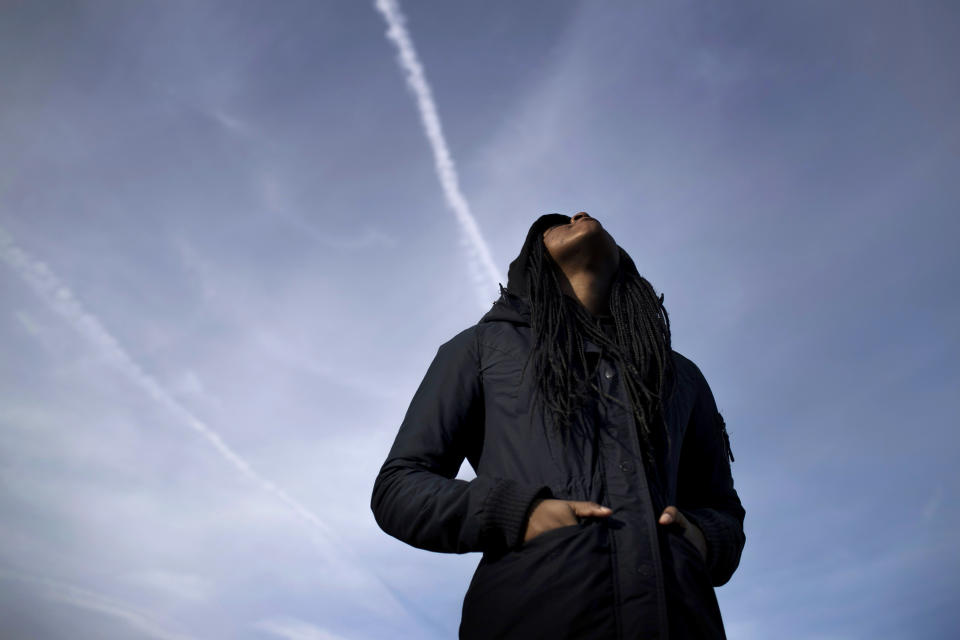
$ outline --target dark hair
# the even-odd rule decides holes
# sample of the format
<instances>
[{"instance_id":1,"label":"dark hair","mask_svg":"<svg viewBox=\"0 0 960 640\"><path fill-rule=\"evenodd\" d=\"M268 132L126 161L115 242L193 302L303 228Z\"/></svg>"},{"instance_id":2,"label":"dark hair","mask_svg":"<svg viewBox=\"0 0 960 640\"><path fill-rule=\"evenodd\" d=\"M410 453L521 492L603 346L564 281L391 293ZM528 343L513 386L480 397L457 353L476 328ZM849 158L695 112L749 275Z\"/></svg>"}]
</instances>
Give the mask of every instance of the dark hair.
<instances>
[{"instance_id":1,"label":"dark hair","mask_svg":"<svg viewBox=\"0 0 960 640\"><path fill-rule=\"evenodd\" d=\"M587 338L602 349L605 355L616 363L632 406L626 408L635 417L645 461L659 479L659 457L667 443L667 433L664 421L664 404L674 386L675 375L668 314L663 304L663 295L657 296L651 284L641 276L629 255L618 246L620 263L609 293L609 306L615 330L615 338L608 336L599 321L576 300L564 294L560 284L561 270L546 249L541 237L532 246L527 282L534 341L527 364L532 361L543 405L553 415L555 426L563 432L568 429L590 395L590 390L622 406L619 399L603 391L596 383L596 370L590 372L582 341Z\"/></svg>"}]
</instances>

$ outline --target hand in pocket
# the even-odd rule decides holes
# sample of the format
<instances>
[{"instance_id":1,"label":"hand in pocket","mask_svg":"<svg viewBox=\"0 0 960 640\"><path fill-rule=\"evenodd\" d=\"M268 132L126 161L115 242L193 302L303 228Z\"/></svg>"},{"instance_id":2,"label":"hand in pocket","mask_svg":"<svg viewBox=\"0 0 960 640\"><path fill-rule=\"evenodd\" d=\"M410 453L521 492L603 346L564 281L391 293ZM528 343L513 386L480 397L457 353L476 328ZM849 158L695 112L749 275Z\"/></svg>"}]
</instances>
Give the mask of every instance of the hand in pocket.
<instances>
[{"instance_id":1,"label":"hand in pocket","mask_svg":"<svg viewBox=\"0 0 960 640\"><path fill-rule=\"evenodd\" d=\"M700 553L702 558L706 561L707 555L707 545L704 535L698 526L692 522L676 507L672 505L665 508L659 519L660 525L666 525L675 524L681 528L683 536L695 546Z\"/></svg>"},{"instance_id":2,"label":"hand in pocket","mask_svg":"<svg viewBox=\"0 0 960 640\"><path fill-rule=\"evenodd\" d=\"M590 517L609 517L612 513L611 509L589 501L572 501L556 499L538 499L533 503L527 523L524 540L526 542L545 532L556 528L578 524L581 518Z\"/></svg>"}]
</instances>

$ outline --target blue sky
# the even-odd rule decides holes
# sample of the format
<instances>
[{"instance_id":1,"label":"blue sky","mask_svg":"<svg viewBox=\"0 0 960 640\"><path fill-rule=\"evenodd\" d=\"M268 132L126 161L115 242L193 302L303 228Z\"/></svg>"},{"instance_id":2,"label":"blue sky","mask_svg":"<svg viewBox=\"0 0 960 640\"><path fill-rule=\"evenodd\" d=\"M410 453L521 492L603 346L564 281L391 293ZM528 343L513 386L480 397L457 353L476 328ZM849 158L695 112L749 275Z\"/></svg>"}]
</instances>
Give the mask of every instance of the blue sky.
<instances>
[{"instance_id":1,"label":"blue sky","mask_svg":"<svg viewBox=\"0 0 960 640\"><path fill-rule=\"evenodd\" d=\"M504 275L532 220L542 213L588 211L603 223L665 299L677 348L703 369L728 425L748 538L739 570L717 593L731 639L946 638L960 626L958 415L960 411L960 260L958 256L960 176L960 12L948 2L529 2L441 3L420 0L400 5L433 98L464 201L456 211L437 176L434 152L384 18L371 2L6 2L0 15L0 636L39 638L276 638L326 640L455 637L463 594L479 556L435 554L411 548L379 531L369 510L370 490L414 391L440 344L478 320L498 294L482 254Z\"/></svg>"}]
</instances>

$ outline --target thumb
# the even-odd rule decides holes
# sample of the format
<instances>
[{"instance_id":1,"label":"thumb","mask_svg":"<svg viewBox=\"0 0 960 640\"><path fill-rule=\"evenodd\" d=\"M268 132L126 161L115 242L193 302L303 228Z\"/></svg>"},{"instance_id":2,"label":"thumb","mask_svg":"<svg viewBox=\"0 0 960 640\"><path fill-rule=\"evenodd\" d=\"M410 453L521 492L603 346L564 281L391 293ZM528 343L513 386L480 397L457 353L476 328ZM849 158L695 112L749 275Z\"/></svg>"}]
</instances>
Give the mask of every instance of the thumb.
<instances>
[{"instance_id":1,"label":"thumb","mask_svg":"<svg viewBox=\"0 0 960 640\"><path fill-rule=\"evenodd\" d=\"M568 504L573 510L578 517L582 517L597 516L602 517L609 516L612 512L611 508L589 501L569 501Z\"/></svg>"},{"instance_id":2,"label":"thumb","mask_svg":"<svg viewBox=\"0 0 960 640\"><path fill-rule=\"evenodd\" d=\"M685 527L686 521L682 513L673 505L669 505L663 511L659 519L659 523L665 525L673 523L678 523L681 527Z\"/></svg>"}]
</instances>

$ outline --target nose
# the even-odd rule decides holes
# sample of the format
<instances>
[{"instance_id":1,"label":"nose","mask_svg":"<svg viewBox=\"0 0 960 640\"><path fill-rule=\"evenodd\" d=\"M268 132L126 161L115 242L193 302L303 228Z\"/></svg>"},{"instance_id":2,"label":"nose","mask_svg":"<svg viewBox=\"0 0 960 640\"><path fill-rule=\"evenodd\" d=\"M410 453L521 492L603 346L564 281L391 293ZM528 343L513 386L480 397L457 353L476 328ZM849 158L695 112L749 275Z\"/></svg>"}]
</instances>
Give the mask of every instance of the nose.
<instances>
[{"instance_id":1,"label":"nose","mask_svg":"<svg viewBox=\"0 0 960 640\"><path fill-rule=\"evenodd\" d=\"M581 218L586 217L590 217L588 213L583 211L581 211L573 216L571 219L571 222L574 222Z\"/></svg>"}]
</instances>

